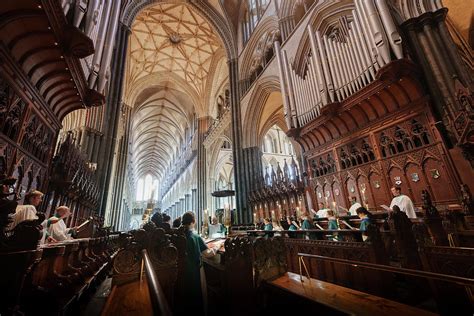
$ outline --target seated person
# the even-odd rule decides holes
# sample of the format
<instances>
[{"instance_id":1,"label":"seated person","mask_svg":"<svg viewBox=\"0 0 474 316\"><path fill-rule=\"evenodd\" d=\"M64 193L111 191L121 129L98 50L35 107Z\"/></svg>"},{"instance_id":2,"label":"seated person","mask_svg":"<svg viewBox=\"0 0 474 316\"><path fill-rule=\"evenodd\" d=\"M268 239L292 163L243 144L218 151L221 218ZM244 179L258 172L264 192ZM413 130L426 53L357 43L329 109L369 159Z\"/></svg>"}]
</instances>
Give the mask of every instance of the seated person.
<instances>
[{"instance_id":1,"label":"seated person","mask_svg":"<svg viewBox=\"0 0 474 316\"><path fill-rule=\"evenodd\" d=\"M38 219L36 207L38 207L41 203L44 195L41 191L33 190L26 194L25 199L25 204L17 206L16 211L8 228L8 230L12 230L20 223L27 220L36 220Z\"/></svg>"},{"instance_id":2,"label":"seated person","mask_svg":"<svg viewBox=\"0 0 474 316\"><path fill-rule=\"evenodd\" d=\"M289 225L288 230L293 231L299 230L298 229L296 225L295 225L293 220L291 219L293 218L287 217L287 221L288 225Z\"/></svg>"},{"instance_id":3,"label":"seated person","mask_svg":"<svg viewBox=\"0 0 474 316\"><path fill-rule=\"evenodd\" d=\"M172 227L173 228L179 228L181 225L181 217L176 218L173 222Z\"/></svg>"},{"instance_id":4,"label":"seated person","mask_svg":"<svg viewBox=\"0 0 474 316\"><path fill-rule=\"evenodd\" d=\"M327 211L328 223L328 229L331 230L338 230L339 228L337 222L337 220L334 214L334 212L333 210L329 210Z\"/></svg>"},{"instance_id":5,"label":"seated person","mask_svg":"<svg viewBox=\"0 0 474 316\"><path fill-rule=\"evenodd\" d=\"M303 215L302 218L302 222L301 229L304 230L314 229L314 226L312 220L311 221L307 215Z\"/></svg>"},{"instance_id":6,"label":"seated person","mask_svg":"<svg viewBox=\"0 0 474 316\"><path fill-rule=\"evenodd\" d=\"M357 214L356 210L362 206L361 204L357 202L357 198L354 196L352 196L351 199L351 205L348 211L350 213L349 215L353 216L357 215Z\"/></svg>"},{"instance_id":7,"label":"seated person","mask_svg":"<svg viewBox=\"0 0 474 316\"><path fill-rule=\"evenodd\" d=\"M226 229L225 228L222 223L218 223L218 220L216 216L213 216L211 220L211 224L209 224L209 237L212 238L224 237Z\"/></svg>"},{"instance_id":8,"label":"seated person","mask_svg":"<svg viewBox=\"0 0 474 316\"><path fill-rule=\"evenodd\" d=\"M46 227L46 237L48 242L57 242L74 239L71 234L75 233L76 227L71 228L67 228L66 223L65 225L64 219L71 215L70 209L66 206L59 206L55 211L55 215L47 220Z\"/></svg>"},{"instance_id":9,"label":"seated person","mask_svg":"<svg viewBox=\"0 0 474 316\"><path fill-rule=\"evenodd\" d=\"M316 214L318 218L326 218L327 216L328 209L326 207L325 209L324 203L320 202L319 205L319 209Z\"/></svg>"},{"instance_id":10,"label":"seated person","mask_svg":"<svg viewBox=\"0 0 474 316\"><path fill-rule=\"evenodd\" d=\"M267 231L272 231L273 229L273 225L272 225L270 220L269 218L265 218L264 221L264 230Z\"/></svg>"},{"instance_id":11,"label":"seated person","mask_svg":"<svg viewBox=\"0 0 474 316\"><path fill-rule=\"evenodd\" d=\"M363 207L361 207L357 209L357 214L361 220L359 230L363 232L362 237L363 240L365 241L368 237L366 231L367 233L367 228L368 226L371 222L372 214L367 210Z\"/></svg>"}]
</instances>

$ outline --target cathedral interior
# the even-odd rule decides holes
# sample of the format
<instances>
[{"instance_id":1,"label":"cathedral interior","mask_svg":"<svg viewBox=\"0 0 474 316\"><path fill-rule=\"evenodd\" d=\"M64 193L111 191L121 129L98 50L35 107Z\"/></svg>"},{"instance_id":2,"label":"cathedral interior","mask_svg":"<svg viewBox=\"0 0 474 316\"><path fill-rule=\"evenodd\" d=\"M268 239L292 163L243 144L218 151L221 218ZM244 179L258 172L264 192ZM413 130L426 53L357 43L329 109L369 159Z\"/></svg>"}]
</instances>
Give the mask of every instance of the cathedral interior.
<instances>
[{"instance_id":1,"label":"cathedral interior","mask_svg":"<svg viewBox=\"0 0 474 316\"><path fill-rule=\"evenodd\" d=\"M324 315L473 315L474 311L474 75L474 2L451 0L1 0L0 11L0 285L7 291L0 295L0 315L261 315L297 312Z\"/></svg>"}]
</instances>

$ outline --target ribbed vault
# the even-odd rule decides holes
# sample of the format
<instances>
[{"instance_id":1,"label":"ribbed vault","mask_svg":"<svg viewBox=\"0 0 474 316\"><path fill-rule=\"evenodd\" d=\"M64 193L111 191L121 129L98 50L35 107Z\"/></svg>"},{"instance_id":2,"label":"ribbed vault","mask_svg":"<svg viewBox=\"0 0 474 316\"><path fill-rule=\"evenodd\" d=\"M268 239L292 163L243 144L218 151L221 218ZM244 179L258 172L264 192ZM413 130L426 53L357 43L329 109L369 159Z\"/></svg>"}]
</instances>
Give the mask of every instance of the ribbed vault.
<instances>
[{"instance_id":1,"label":"ribbed vault","mask_svg":"<svg viewBox=\"0 0 474 316\"><path fill-rule=\"evenodd\" d=\"M147 7L137 15L132 25L128 52L124 101L134 108L132 118L130 152L134 180L150 173L161 182L182 148L187 145L194 126L193 122L196 117L209 115L209 107L213 81L221 76L216 67L225 55L220 39L211 25L189 4L163 2Z\"/></svg>"}]
</instances>

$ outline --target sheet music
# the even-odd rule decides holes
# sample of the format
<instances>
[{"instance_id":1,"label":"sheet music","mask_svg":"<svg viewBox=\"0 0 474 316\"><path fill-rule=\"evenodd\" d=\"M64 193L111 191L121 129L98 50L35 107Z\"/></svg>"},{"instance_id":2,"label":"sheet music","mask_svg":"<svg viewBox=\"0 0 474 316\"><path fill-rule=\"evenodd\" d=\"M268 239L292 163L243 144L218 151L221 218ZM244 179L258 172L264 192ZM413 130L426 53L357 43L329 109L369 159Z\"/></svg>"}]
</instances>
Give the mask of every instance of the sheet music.
<instances>
[{"instance_id":1,"label":"sheet music","mask_svg":"<svg viewBox=\"0 0 474 316\"><path fill-rule=\"evenodd\" d=\"M90 220L87 220L84 222L75 229L79 230L80 229L90 222Z\"/></svg>"},{"instance_id":2,"label":"sheet music","mask_svg":"<svg viewBox=\"0 0 474 316\"><path fill-rule=\"evenodd\" d=\"M384 210L388 211L392 211L392 209L386 205L380 205Z\"/></svg>"}]
</instances>

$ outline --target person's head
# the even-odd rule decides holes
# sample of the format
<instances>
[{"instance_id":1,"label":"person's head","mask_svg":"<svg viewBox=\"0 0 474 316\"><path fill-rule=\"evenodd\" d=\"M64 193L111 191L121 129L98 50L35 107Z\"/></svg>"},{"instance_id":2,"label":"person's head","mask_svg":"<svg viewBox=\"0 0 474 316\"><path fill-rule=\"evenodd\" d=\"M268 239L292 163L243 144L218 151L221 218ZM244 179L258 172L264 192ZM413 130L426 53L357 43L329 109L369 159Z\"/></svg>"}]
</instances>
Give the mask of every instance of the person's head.
<instances>
[{"instance_id":1,"label":"person's head","mask_svg":"<svg viewBox=\"0 0 474 316\"><path fill-rule=\"evenodd\" d=\"M352 196L351 199L351 204L355 204L357 202L357 198L354 196Z\"/></svg>"},{"instance_id":2,"label":"person's head","mask_svg":"<svg viewBox=\"0 0 474 316\"><path fill-rule=\"evenodd\" d=\"M172 227L175 228L179 228L181 225L181 217L176 218L173 222Z\"/></svg>"},{"instance_id":3,"label":"person's head","mask_svg":"<svg viewBox=\"0 0 474 316\"><path fill-rule=\"evenodd\" d=\"M334 215L334 211L332 210L328 210L327 213L328 218L329 217L333 217Z\"/></svg>"},{"instance_id":4,"label":"person's head","mask_svg":"<svg viewBox=\"0 0 474 316\"><path fill-rule=\"evenodd\" d=\"M394 197L395 195L395 197L400 195L401 193L401 187L397 186L393 186L391 189L391 191L393 195Z\"/></svg>"},{"instance_id":5,"label":"person's head","mask_svg":"<svg viewBox=\"0 0 474 316\"><path fill-rule=\"evenodd\" d=\"M151 220L156 226L160 226L163 222L163 217L161 213L157 212L158 213L153 214L151 218Z\"/></svg>"},{"instance_id":6,"label":"person's head","mask_svg":"<svg viewBox=\"0 0 474 316\"><path fill-rule=\"evenodd\" d=\"M211 223L214 225L218 224L218 220L216 216L213 216L211 220Z\"/></svg>"},{"instance_id":7,"label":"person's head","mask_svg":"<svg viewBox=\"0 0 474 316\"><path fill-rule=\"evenodd\" d=\"M58 217L63 219L69 217L67 216L71 215L70 209L66 206L60 206L56 208L55 213L56 213Z\"/></svg>"},{"instance_id":8,"label":"person's head","mask_svg":"<svg viewBox=\"0 0 474 316\"><path fill-rule=\"evenodd\" d=\"M269 218L265 218L264 221L264 222L266 225L270 223L270 219Z\"/></svg>"},{"instance_id":9,"label":"person's head","mask_svg":"<svg viewBox=\"0 0 474 316\"><path fill-rule=\"evenodd\" d=\"M8 195L13 192L13 185L15 184L16 180L15 178L9 177L8 177L4 174L0 174L0 181L1 189L0 193L1 193L4 195Z\"/></svg>"},{"instance_id":10,"label":"person's head","mask_svg":"<svg viewBox=\"0 0 474 316\"><path fill-rule=\"evenodd\" d=\"M189 211L183 214L181 220L181 224L189 229L191 229L194 227L195 223L195 215L193 212Z\"/></svg>"},{"instance_id":11,"label":"person's head","mask_svg":"<svg viewBox=\"0 0 474 316\"><path fill-rule=\"evenodd\" d=\"M359 217L359 218L363 219L364 218L369 218L371 217L371 213L364 207L359 207L356 211L356 212Z\"/></svg>"},{"instance_id":12,"label":"person's head","mask_svg":"<svg viewBox=\"0 0 474 316\"><path fill-rule=\"evenodd\" d=\"M318 206L319 204L319 209L324 209L325 207L323 202L319 202Z\"/></svg>"},{"instance_id":13,"label":"person's head","mask_svg":"<svg viewBox=\"0 0 474 316\"><path fill-rule=\"evenodd\" d=\"M169 223L171 219L171 217L167 214L163 214L162 217L162 221L165 223Z\"/></svg>"},{"instance_id":14,"label":"person's head","mask_svg":"<svg viewBox=\"0 0 474 316\"><path fill-rule=\"evenodd\" d=\"M42 199L44 195L43 193L37 190L33 190L31 191L25 195L25 203L28 205L32 205L36 207L40 205L42 201Z\"/></svg>"},{"instance_id":15,"label":"person's head","mask_svg":"<svg viewBox=\"0 0 474 316\"><path fill-rule=\"evenodd\" d=\"M392 208L393 211L396 212L401 212L401 211L398 205L394 205Z\"/></svg>"}]
</instances>

